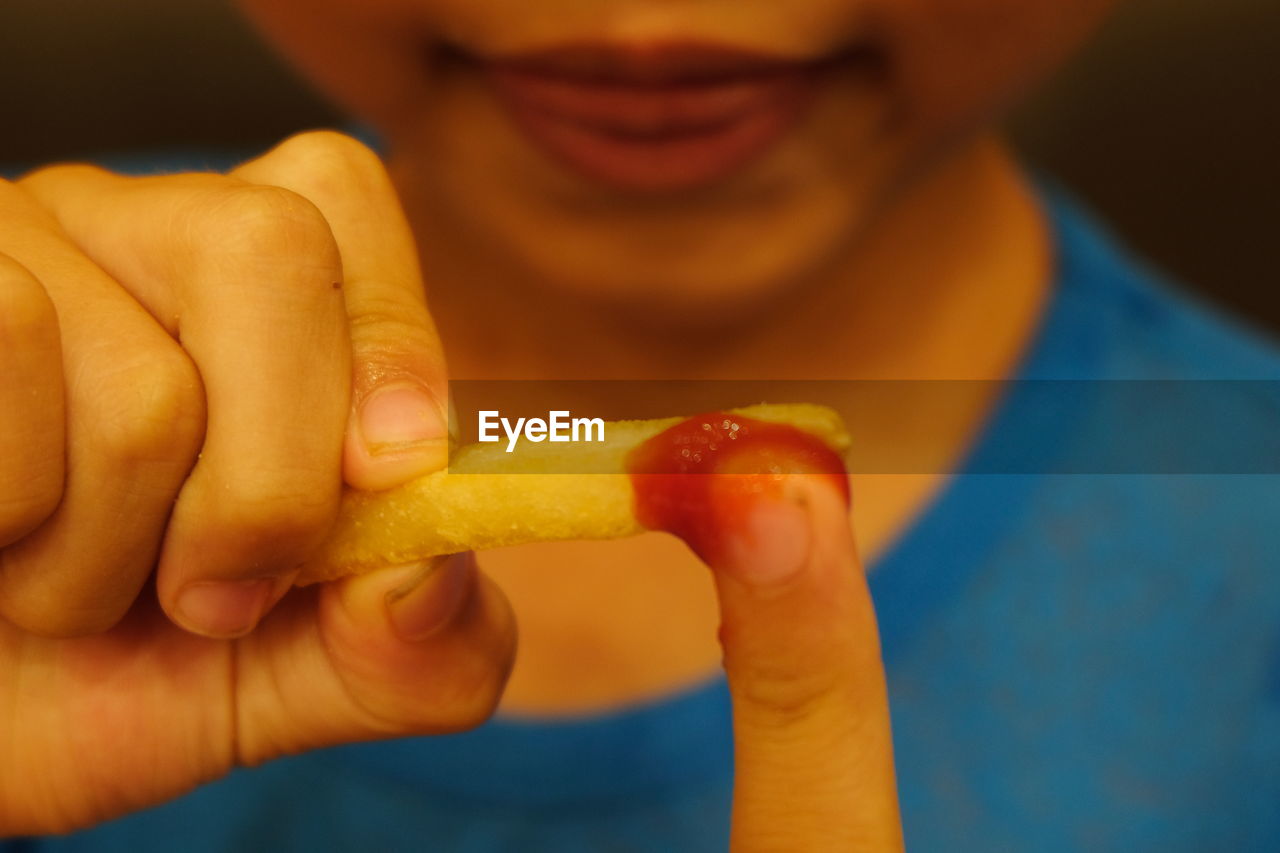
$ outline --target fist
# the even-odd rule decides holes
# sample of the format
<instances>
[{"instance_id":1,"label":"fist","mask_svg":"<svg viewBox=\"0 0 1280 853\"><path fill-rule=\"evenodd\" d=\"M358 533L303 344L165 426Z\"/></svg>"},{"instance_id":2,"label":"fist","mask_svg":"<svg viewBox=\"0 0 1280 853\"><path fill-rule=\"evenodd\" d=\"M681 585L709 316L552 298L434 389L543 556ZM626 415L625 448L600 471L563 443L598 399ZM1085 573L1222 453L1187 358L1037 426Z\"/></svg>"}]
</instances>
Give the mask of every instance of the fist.
<instances>
[{"instance_id":1,"label":"fist","mask_svg":"<svg viewBox=\"0 0 1280 853\"><path fill-rule=\"evenodd\" d=\"M297 567L328 532L343 488L382 489L443 465L447 448L443 358L424 298L412 236L378 156L355 141L330 132L298 136L228 175L198 174L129 179L86 166L57 166L0 186L0 727L8 747L0 766L0 835L66 831L162 801L242 765L345 741L452 731L482 723L498 702L514 654L515 628L507 601L465 554L300 589L292 587Z\"/></svg>"},{"instance_id":2,"label":"fist","mask_svg":"<svg viewBox=\"0 0 1280 853\"><path fill-rule=\"evenodd\" d=\"M128 180L87 166L53 166L0 189L0 368L5 378L0 401L0 616L33 634L64 636L101 632L121 620L154 569L160 602L173 621L208 637L245 635L292 585L292 573L332 523L342 484L379 489L443 464L446 442L443 359L423 298L411 237L378 157L355 140L323 132L300 136L227 176L203 174Z\"/></svg>"}]
</instances>

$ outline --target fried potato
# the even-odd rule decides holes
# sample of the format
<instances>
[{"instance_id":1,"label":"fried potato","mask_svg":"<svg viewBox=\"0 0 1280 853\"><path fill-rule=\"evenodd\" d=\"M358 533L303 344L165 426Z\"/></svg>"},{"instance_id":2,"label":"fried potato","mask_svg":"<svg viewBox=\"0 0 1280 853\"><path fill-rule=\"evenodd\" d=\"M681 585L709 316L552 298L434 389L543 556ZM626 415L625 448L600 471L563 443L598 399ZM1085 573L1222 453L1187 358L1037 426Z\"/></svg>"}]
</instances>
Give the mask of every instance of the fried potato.
<instances>
[{"instance_id":1,"label":"fried potato","mask_svg":"<svg viewBox=\"0 0 1280 853\"><path fill-rule=\"evenodd\" d=\"M378 568L423 560L431 556L539 541L616 538L644 532L633 511L633 489L625 461L630 452L642 443L686 419L674 418L607 422L604 442L544 443L521 442L508 454L503 443L471 444L454 452L448 470L436 472L383 492L348 491L343 498L338 521L316 556L303 567L297 583L302 585ZM850 440L839 415L827 407L805 404L759 405L727 410L728 414L790 425L814 435L843 454Z\"/></svg>"}]
</instances>

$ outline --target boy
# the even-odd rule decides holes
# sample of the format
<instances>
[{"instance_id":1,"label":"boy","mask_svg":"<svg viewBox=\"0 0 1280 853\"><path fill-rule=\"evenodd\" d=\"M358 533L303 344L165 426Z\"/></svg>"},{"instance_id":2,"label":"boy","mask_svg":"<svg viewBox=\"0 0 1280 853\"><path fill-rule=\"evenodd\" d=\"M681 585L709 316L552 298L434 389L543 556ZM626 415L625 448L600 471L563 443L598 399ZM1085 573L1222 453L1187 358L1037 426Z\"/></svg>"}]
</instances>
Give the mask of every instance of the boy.
<instances>
[{"instance_id":1,"label":"boy","mask_svg":"<svg viewBox=\"0 0 1280 853\"><path fill-rule=\"evenodd\" d=\"M243 765L355 740L453 730L480 722L501 698L503 717L469 735L336 748L237 773L167 805L34 847L428 846L443 849L718 849L729 835L738 849L892 849L901 844L883 671L861 571L838 496L798 480L790 499L754 508L707 585L694 557L664 537L515 549L473 556L292 592L292 571L330 524L340 487L385 488L443 464L444 358L451 378L970 380L1276 379L1276 355L1151 283L1063 201L1029 185L989 127L998 110L1079 41L1108 4L1008 0L557 3L252 0L247 11L321 87L386 138L387 171L366 150L334 135L302 136L227 174L128 180L79 166L43 170L6 189L0 204L10 323L4 432L0 656L12 746L0 792L0 829L31 834L74 830L161 802ZM1022 387L999 399L978 382L925 431L906 428L925 410L858 407L854 436L873 455L946 460L908 472L854 471L852 521L881 622L905 832L922 849L1245 848L1275 842L1277 720L1268 680L1280 586L1270 578L1275 478L1050 477L1099 471L1082 436L1126 433L1143 425L1088 396L1067 406ZM1274 402L1225 392L1217 404L1239 447L1265 448ZM521 621L520 662L503 688L515 638L506 598Z\"/></svg>"}]
</instances>

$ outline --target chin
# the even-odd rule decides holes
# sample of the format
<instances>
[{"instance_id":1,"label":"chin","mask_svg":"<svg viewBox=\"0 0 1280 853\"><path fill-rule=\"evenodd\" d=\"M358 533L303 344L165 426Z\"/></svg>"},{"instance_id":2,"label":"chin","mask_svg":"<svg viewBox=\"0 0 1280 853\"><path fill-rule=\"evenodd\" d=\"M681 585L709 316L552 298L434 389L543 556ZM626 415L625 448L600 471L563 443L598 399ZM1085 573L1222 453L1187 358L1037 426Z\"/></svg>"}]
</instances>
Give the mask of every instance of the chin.
<instances>
[{"instance_id":1,"label":"chin","mask_svg":"<svg viewBox=\"0 0 1280 853\"><path fill-rule=\"evenodd\" d=\"M782 310L828 274L854 246L867 218L856 194L831 194L825 204L822 193L796 191L787 204L780 200L771 214L733 209L717 217L682 224L677 235L667 231L661 223L639 221L615 231L596 231L590 240L582 240L581 231L566 229L563 240L540 241L525 247L516 263L535 272L539 285L574 299L598 305L647 325L681 328L748 324L763 315ZM578 245L579 251L564 251L566 245Z\"/></svg>"},{"instance_id":2,"label":"chin","mask_svg":"<svg viewBox=\"0 0 1280 853\"><path fill-rule=\"evenodd\" d=\"M651 259L638 259L631 265L619 261L614 270L596 274L571 274L562 268L546 281L546 286L562 296L597 309L612 317L617 325L653 333L684 334L695 331L726 331L748 327L777 313L793 302L807 284L800 258L782 268L745 268L731 257L718 264L691 266L654 265Z\"/></svg>"}]
</instances>

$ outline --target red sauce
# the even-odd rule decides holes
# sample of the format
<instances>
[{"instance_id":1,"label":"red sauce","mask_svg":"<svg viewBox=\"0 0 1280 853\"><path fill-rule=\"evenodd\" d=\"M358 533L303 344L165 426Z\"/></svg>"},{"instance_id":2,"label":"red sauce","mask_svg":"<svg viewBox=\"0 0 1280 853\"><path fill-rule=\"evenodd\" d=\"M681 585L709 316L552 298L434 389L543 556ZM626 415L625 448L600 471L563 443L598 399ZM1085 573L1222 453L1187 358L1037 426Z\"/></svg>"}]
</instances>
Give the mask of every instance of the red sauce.
<instances>
[{"instance_id":1,"label":"red sauce","mask_svg":"<svg viewBox=\"0 0 1280 853\"><path fill-rule=\"evenodd\" d=\"M788 474L818 474L832 477L848 504L850 497L847 475L841 457L818 437L791 426L712 411L688 419L655 436L633 450L626 463L634 486L636 518L648 529L668 531L680 537L707 562L716 564L725 536L757 500L778 497Z\"/></svg>"}]
</instances>

